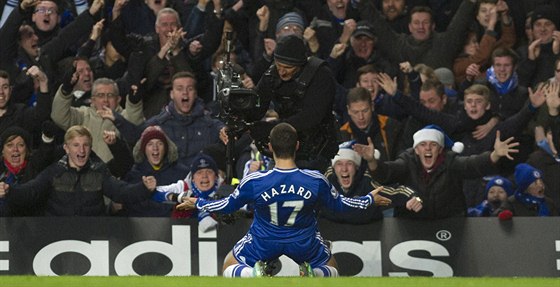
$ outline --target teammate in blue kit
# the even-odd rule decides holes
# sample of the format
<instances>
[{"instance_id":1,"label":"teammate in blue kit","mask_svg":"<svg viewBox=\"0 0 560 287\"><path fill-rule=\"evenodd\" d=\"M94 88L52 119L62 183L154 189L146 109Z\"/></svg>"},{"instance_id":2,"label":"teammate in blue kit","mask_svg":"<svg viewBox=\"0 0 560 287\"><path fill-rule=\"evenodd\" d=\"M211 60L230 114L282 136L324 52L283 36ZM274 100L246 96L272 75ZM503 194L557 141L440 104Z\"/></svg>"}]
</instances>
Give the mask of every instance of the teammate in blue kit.
<instances>
[{"instance_id":1,"label":"teammate in blue kit","mask_svg":"<svg viewBox=\"0 0 560 287\"><path fill-rule=\"evenodd\" d=\"M338 276L336 263L327 244L318 231L317 214L318 207L323 206L339 213L355 209L365 209L372 204L389 205L391 200L377 194L383 187L377 188L366 196L350 198L340 195L324 176L317 171L300 169L295 165L295 153L299 145L296 130L286 122L275 126L270 133L269 149L273 152L275 163L274 170L255 172L246 176L230 196L219 200L207 200L200 198L189 198L176 208L181 209L197 209L207 212L232 213L248 203L254 203L254 220L247 234L239 240L225 259L223 273L224 277L254 277L263 275L266 262L276 259L282 255L286 255L300 265L300 276Z\"/></svg>"}]
</instances>

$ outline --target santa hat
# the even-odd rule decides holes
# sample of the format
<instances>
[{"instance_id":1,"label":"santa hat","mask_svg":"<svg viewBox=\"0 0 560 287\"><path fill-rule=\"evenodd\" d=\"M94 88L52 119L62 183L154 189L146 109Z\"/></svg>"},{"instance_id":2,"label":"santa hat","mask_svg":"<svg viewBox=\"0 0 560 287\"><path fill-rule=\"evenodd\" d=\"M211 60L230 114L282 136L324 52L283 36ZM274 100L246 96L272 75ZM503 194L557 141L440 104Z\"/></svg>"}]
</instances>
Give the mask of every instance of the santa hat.
<instances>
[{"instance_id":1,"label":"santa hat","mask_svg":"<svg viewBox=\"0 0 560 287\"><path fill-rule=\"evenodd\" d=\"M495 186L499 186L504 189L508 196L514 195L513 194L513 185L511 181L501 176L493 176L488 182L485 189L485 195L487 196L488 192L491 188Z\"/></svg>"},{"instance_id":2,"label":"santa hat","mask_svg":"<svg viewBox=\"0 0 560 287\"><path fill-rule=\"evenodd\" d=\"M515 182L517 186L517 191L523 193L528 187L530 185L538 179L542 179L542 173L541 171L526 163L521 163L516 166L514 173Z\"/></svg>"},{"instance_id":3,"label":"santa hat","mask_svg":"<svg viewBox=\"0 0 560 287\"><path fill-rule=\"evenodd\" d=\"M350 160L354 162L356 166L360 166L362 158L361 157L357 152L352 149L353 145L357 142L353 140L352 141L348 141L343 143L339 145L339 149L337 153L332 160L332 166L334 166L338 160ZM381 158L380 157L380 152L376 149L375 148L374 157L377 159Z\"/></svg>"},{"instance_id":4,"label":"santa hat","mask_svg":"<svg viewBox=\"0 0 560 287\"><path fill-rule=\"evenodd\" d=\"M463 143L459 142L453 142L444 132L439 126L435 125L429 125L421 129L413 135L414 144L413 145L414 148L422 142L427 141L432 141L438 143L442 147L450 149L456 153L460 153L463 151L464 147Z\"/></svg>"}]
</instances>

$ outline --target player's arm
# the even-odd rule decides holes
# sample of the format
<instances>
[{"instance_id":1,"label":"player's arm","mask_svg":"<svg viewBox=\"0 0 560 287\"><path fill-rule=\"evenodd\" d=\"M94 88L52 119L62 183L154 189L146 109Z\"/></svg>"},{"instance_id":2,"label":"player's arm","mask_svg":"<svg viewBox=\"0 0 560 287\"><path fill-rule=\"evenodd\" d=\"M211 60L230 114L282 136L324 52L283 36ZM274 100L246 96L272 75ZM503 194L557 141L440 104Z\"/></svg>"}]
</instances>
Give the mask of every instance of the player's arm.
<instances>
[{"instance_id":1,"label":"player's arm","mask_svg":"<svg viewBox=\"0 0 560 287\"><path fill-rule=\"evenodd\" d=\"M367 209L370 205L374 204L384 206L391 204L391 200L385 197L378 194L384 187L379 187L373 190L368 194L364 196L356 197L352 198L341 195L333 186L329 184L330 192L323 192L321 197L323 202L326 207L336 212L342 212L349 211L353 209Z\"/></svg>"},{"instance_id":2,"label":"player's arm","mask_svg":"<svg viewBox=\"0 0 560 287\"><path fill-rule=\"evenodd\" d=\"M183 203L179 204L176 208L179 210L192 210L197 209L200 211L211 213L215 212L219 213L228 214L233 212L241 208L247 203L245 199L239 196L239 191L237 188L230 196L217 200L209 200L201 198L197 198L191 197L183 199Z\"/></svg>"}]
</instances>

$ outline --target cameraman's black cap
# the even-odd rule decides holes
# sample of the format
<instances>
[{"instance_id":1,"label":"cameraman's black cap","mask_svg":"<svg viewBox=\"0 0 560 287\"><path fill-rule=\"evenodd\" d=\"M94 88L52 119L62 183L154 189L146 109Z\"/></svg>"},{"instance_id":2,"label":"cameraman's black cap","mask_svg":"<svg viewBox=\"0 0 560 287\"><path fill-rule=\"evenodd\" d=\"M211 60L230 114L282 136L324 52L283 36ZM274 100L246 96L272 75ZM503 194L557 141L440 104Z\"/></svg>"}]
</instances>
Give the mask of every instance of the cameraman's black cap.
<instances>
[{"instance_id":1,"label":"cameraman's black cap","mask_svg":"<svg viewBox=\"0 0 560 287\"><path fill-rule=\"evenodd\" d=\"M274 59L279 62L283 64L294 66L300 66L304 65L307 61L307 55L306 57L307 50L303 41L303 39L296 35L287 35L280 38L277 43L276 47L274 51Z\"/></svg>"}]
</instances>

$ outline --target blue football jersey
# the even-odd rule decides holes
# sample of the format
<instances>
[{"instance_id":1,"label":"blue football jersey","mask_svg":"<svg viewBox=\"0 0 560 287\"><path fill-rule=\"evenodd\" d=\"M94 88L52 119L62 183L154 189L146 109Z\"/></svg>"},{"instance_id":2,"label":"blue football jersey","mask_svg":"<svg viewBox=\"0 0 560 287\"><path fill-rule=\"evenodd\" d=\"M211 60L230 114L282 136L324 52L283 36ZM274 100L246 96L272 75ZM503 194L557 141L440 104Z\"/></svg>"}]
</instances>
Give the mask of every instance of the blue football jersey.
<instances>
[{"instance_id":1,"label":"blue football jersey","mask_svg":"<svg viewBox=\"0 0 560 287\"><path fill-rule=\"evenodd\" d=\"M207 200L199 198L196 204L198 209L207 212L232 213L248 203L252 203L255 209L254 219L250 231L253 236L269 239L277 239L285 242L296 241L314 236L317 229L317 211L321 205L336 212L342 212L353 209L365 209L373 203L373 196L369 195L353 198L344 197L334 188L322 174L317 171L296 168L287 170L275 168L268 171L255 172L246 176L230 196L219 200Z\"/></svg>"}]
</instances>

